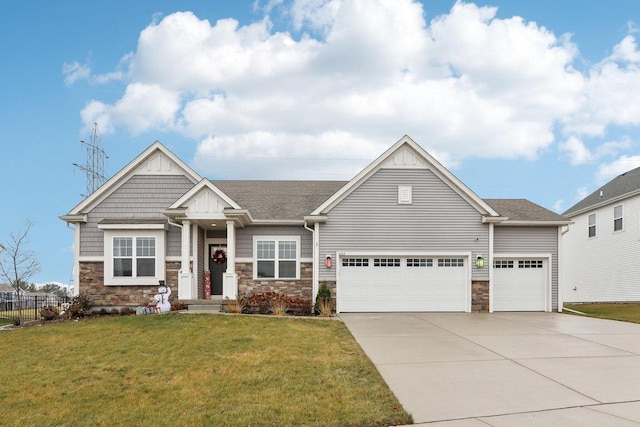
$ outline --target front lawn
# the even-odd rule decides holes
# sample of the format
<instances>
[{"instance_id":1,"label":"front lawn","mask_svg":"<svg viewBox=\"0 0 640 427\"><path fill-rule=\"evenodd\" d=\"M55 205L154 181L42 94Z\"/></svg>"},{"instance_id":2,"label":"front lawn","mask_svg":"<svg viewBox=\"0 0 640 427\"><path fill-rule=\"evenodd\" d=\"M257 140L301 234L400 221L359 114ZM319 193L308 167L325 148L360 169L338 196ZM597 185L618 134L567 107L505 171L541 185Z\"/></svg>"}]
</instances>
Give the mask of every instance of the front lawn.
<instances>
[{"instance_id":1,"label":"front lawn","mask_svg":"<svg viewBox=\"0 0 640 427\"><path fill-rule=\"evenodd\" d=\"M212 315L193 315L173 313L163 315L110 317L47 325L0 332L0 352L2 359L0 398L2 402L2 425L109 426L113 425L240 426L382 426L411 423L411 417L405 413L372 364L363 353L342 322L329 320Z\"/></svg>"},{"instance_id":2,"label":"front lawn","mask_svg":"<svg viewBox=\"0 0 640 427\"><path fill-rule=\"evenodd\" d=\"M638 323L640 323L640 303L592 303L588 304L579 304L571 305L565 304L564 307L584 313L589 316L593 317L616 320Z\"/></svg>"}]
</instances>

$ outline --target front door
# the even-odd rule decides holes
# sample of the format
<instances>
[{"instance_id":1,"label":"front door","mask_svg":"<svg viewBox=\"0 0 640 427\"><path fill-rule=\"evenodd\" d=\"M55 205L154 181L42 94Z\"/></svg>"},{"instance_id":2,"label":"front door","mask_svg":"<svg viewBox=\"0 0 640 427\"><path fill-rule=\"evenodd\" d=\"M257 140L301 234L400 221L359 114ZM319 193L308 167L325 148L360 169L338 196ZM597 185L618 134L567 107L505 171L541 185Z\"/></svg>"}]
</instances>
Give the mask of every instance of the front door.
<instances>
[{"instance_id":1,"label":"front door","mask_svg":"<svg viewBox=\"0 0 640 427\"><path fill-rule=\"evenodd\" d=\"M227 267L227 248L226 244L209 244L209 251L210 255L209 260L209 268L211 276L212 295L223 295L223 275L226 271ZM221 250L224 255L224 262L220 262L221 260L220 256Z\"/></svg>"}]
</instances>

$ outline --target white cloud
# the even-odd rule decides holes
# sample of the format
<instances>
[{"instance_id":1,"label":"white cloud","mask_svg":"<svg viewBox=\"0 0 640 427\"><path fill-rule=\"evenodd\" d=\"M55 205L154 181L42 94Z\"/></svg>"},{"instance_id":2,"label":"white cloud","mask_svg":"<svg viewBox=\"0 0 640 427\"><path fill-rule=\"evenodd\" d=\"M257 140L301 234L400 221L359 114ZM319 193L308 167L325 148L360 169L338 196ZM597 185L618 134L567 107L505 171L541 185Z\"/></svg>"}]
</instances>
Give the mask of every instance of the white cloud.
<instances>
[{"instance_id":1,"label":"white cloud","mask_svg":"<svg viewBox=\"0 0 640 427\"><path fill-rule=\"evenodd\" d=\"M565 141L561 143L559 147L561 151L566 152L569 157L571 165L577 165L591 162L594 156L592 154L582 141L573 135Z\"/></svg>"},{"instance_id":2,"label":"white cloud","mask_svg":"<svg viewBox=\"0 0 640 427\"><path fill-rule=\"evenodd\" d=\"M81 114L88 127L97 120L104 132L122 127L135 134L152 130L177 131L201 141L195 161L204 169L220 175L257 170L256 156L275 174L292 174L294 170L280 171L264 158L278 159L294 153L301 172L334 175L335 162L322 162L327 146L335 158L353 154L356 161L343 166L347 176L362 159L371 160L405 133L452 165L470 157L534 159L554 142L555 128L567 135L561 147L574 164L586 163L600 156L617 155L618 145L587 147L586 138L605 134L609 126L640 126L638 51L633 35L625 38L613 49L613 54L583 74L572 67L579 51L567 35L557 36L540 25L518 18L496 19L496 9L457 1L449 13L426 22L422 4L409 0L296 0L291 3L271 0L254 3L254 8L290 20L291 28L304 34L297 39L287 32L274 32L270 15L244 26L232 18L211 23L188 12L177 12L152 23L141 31L136 51L125 56L116 71L92 78L96 82L117 78L128 79L128 85L120 99L110 105L101 100L90 101ZM85 72L79 64L65 75L77 80ZM219 160L233 156L233 168Z\"/></svg>"},{"instance_id":3,"label":"white cloud","mask_svg":"<svg viewBox=\"0 0 640 427\"><path fill-rule=\"evenodd\" d=\"M596 176L597 181L599 184L603 184L609 181L613 178L623 173L631 170L640 167L640 155L630 156L624 155L612 162L603 164L599 166Z\"/></svg>"},{"instance_id":4,"label":"white cloud","mask_svg":"<svg viewBox=\"0 0 640 427\"><path fill-rule=\"evenodd\" d=\"M90 76L91 72L91 68L86 64L81 64L76 61L70 63L64 62L62 72L64 76L64 80L65 84L70 85L74 84L77 80L86 79Z\"/></svg>"},{"instance_id":5,"label":"white cloud","mask_svg":"<svg viewBox=\"0 0 640 427\"><path fill-rule=\"evenodd\" d=\"M564 200L560 199L554 203L554 204L552 208L554 212L563 212L564 210Z\"/></svg>"}]
</instances>

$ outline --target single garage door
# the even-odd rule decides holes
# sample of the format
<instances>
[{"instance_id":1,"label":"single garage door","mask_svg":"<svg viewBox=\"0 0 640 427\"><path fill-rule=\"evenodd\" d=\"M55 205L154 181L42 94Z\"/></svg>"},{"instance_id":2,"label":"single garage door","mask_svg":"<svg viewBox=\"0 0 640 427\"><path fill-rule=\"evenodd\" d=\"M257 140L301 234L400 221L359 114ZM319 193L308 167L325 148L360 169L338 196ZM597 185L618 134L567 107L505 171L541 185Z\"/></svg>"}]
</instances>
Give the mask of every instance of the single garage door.
<instances>
[{"instance_id":1,"label":"single garage door","mask_svg":"<svg viewBox=\"0 0 640 427\"><path fill-rule=\"evenodd\" d=\"M494 259L493 286L493 311L546 311L547 259L498 259Z\"/></svg>"},{"instance_id":2,"label":"single garage door","mask_svg":"<svg viewBox=\"0 0 640 427\"><path fill-rule=\"evenodd\" d=\"M340 270L337 290L338 308L341 312L390 312L413 311L465 311L467 304L468 274L467 257L436 256L404 257L391 256L387 257L373 256L346 257L340 258Z\"/></svg>"}]
</instances>

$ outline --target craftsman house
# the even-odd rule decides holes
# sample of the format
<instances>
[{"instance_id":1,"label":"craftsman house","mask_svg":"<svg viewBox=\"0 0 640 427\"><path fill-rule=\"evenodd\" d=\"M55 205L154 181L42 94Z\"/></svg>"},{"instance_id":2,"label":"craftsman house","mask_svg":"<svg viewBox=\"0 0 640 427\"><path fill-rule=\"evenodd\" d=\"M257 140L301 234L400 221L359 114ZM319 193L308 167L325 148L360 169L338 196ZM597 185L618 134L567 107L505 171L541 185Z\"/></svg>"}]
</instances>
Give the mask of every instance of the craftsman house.
<instances>
[{"instance_id":1,"label":"craftsman house","mask_svg":"<svg viewBox=\"0 0 640 427\"><path fill-rule=\"evenodd\" d=\"M203 178L159 142L155 142L91 195L60 218L75 227L75 280L77 292L88 292L99 306L140 305L156 292L159 281L165 281L179 300L205 299L205 274L210 274L212 298L235 298L239 295L268 290L314 299L321 281L329 284L336 298L338 312L421 311L553 311L562 306L558 296L561 227L570 223L567 219L524 199L481 199L407 135L349 181L214 181Z\"/></svg>"}]
</instances>

